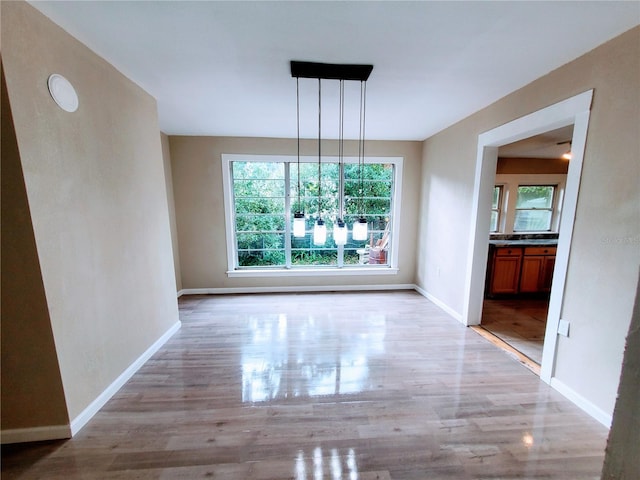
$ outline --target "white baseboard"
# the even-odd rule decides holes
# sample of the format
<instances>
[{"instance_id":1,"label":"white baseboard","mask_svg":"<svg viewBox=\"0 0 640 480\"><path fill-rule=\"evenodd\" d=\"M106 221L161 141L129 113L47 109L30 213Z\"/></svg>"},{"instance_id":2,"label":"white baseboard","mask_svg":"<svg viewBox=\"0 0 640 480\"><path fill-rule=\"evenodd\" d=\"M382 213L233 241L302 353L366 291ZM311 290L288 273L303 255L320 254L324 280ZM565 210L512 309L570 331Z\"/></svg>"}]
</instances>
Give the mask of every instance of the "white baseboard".
<instances>
[{"instance_id":1,"label":"white baseboard","mask_svg":"<svg viewBox=\"0 0 640 480\"><path fill-rule=\"evenodd\" d=\"M463 323L462 315L451 308L449 306L420 287L416 285L415 290L433 303L455 319L462 323Z\"/></svg>"},{"instance_id":2,"label":"white baseboard","mask_svg":"<svg viewBox=\"0 0 640 480\"><path fill-rule=\"evenodd\" d=\"M54 425L50 426L44 426L28 428L10 429L0 431L0 440L2 444L7 444L42 441L52 440L67 439L72 436L70 426L68 425Z\"/></svg>"},{"instance_id":3,"label":"white baseboard","mask_svg":"<svg viewBox=\"0 0 640 480\"><path fill-rule=\"evenodd\" d=\"M612 415L606 412L589 401L584 397L576 392L561 381L554 377L551 380L550 385L573 403L599 422L606 427L610 429L612 422Z\"/></svg>"},{"instance_id":4,"label":"white baseboard","mask_svg":"<svg viewBox=\"0 0 640 480\"><path fill-rule=\"evenodd\" d=\"M181 323L178 321L173 325L152 345L139 357L110 385L86 408L75 418L70 423L71 436L75 435L107 402L140 368L147 360L163 346L174 333L180 329Z\"/></svg>"},{"instance_id":5,"label":"white baseboard","mask_svg":"<svg viewBox=\"0 0 640 480\"><path fill-rule=\"evenodd\" d=\"M185 290L183 289L182 289L177 292L177 298L179 298L183 295L185 294Z\"/></svg>"},{"instance_id":6,"label":"white baseboard","mask_svg":"<svg viewBox=\"0 0 640 480\"><path fill-rule=\"evenodd\" d=\"M378 291L401 290L412 290L416 286L412 284L386 284L382 285L343 285L321 286L278 286L256 287L244 287L210 288L184 289L180 291L180 295L230 294L265 293L297 293L316 292L339 291Z\"/></svg>"}]
</instances>

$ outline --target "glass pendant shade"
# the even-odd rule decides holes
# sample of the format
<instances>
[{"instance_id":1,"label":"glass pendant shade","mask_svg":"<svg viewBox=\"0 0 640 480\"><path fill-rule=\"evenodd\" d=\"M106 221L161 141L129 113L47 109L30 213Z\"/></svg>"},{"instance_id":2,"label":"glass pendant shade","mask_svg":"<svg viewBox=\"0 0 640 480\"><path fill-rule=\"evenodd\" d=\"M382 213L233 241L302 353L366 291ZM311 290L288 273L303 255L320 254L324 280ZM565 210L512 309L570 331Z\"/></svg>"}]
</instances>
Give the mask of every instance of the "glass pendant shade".
<instances>
[{"instance_id":1,"label":"glass pendant shade","mask_svg":"<svg viewBox=\"0 0 640 480\"><path fill-rule=\"evenodd\" d=\"M304 237L306 233L306 225L304 213L297 212L294 213L293 226L293 233L294 237Z\"/></svg>"},{"instance_id":2,"label":"glass pendant shade","mask_svg":"<svg viewBox=\"0 0 640 480\"><path fill-rule=\"evenodd\" d=\"M353 232L352 234L353 240L359 240L359 241L367 239L367 232L368 228L367 222L365 218L361 217L353 223Z\"/></svg>"},{"instance_id":3,"label":"glass pendant shade","mask_svg":"<svg viewBox=\"0 0 640 480\"><path fill-rule=\"evenodd\" d=\"M327 235L325 222L320 218L319 218L316 223L314 227L313 236L313 241L314 245L320 246L326 244L326 235Z\"/></svg>"},{"instance_id":4,"label":"glass pendant shade","mask_svg":"<svg viewBox=\"0 0 640 480\"><path fill-rule=\"evenodd\" d=\"M344 222L340 218L334 223L333 234L333 238L336 245L345 245L347 241L347 237L348 231Z\"/></svg>"}]
</instances>

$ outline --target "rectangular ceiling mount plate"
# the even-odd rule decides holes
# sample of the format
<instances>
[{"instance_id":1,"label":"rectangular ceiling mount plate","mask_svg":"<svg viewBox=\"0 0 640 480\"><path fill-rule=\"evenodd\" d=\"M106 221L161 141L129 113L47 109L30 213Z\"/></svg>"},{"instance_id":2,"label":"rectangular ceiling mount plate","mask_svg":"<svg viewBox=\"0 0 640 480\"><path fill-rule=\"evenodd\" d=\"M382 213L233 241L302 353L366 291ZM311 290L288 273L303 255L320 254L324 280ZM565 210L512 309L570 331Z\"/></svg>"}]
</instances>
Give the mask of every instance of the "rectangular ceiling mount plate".
<instances>
[{"instance_id":1,"label":"rectangular ceiling mount plate","mask_svg":"<svg viewBox=\"0 0 640 480\"><path fill-rule=\"evenodd\" d=\"M368 78L373 68L373 65L345 64L332 64L311 62L295 61L291 61L291 77L327 79L342 80L351 80L366 81Z\"/></svg>"}]
</instances>

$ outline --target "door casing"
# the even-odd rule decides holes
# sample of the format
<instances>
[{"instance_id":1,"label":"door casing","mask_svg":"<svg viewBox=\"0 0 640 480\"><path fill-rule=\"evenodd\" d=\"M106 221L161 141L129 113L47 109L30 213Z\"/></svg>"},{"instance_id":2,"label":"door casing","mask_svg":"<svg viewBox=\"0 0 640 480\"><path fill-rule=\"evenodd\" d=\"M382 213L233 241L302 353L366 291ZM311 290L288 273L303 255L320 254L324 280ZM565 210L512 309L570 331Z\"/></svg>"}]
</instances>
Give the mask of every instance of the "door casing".
<instances>
[{"instance_id":1,"label":"door casing","mask_svg":"<svg viewBox=\"0 0 640 480\"><path fill-rule=\"evenodd\" d=\"M498 147L559 128L573 124L572 155L568 168L562 215L560 222L558 244L550 297L540 377L549 384L554 374L557 345L557 332L561 316L566 277L586 141L593 90L589 90L575 96L502 125L479 135L475 173L470 233L462 319L466 326L479 325L481 321L485 279L487 264L490 223L491 199L496 170Z\"/></svg>"}]
</instances>

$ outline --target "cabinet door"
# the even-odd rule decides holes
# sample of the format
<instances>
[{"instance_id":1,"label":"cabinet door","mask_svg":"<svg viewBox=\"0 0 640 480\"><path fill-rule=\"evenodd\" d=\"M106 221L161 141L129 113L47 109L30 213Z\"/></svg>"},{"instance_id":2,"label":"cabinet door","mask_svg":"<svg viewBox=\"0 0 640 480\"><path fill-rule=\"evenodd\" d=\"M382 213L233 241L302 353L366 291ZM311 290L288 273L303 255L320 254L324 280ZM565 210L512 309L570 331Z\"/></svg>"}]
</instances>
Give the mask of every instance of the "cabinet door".
<instances>
[{"instance_id":1,"label":"cabinet door","mask_svg":"<svg viewBox=\"0 0 640 480\"><path fill-rule=\"evenodd\" d=\"M522 269L520 281L520 292L525 293L535 293L540 291L543 268L545 261L545 256L540 256L524 255L522 263Z\"/></svg>"},{"instance_id":2,"label":"cabinet door","mask_svg":"<svg viewBox=\"0 0 640 480\"><path fill-rule=\"evenodd\" d=\"M516 255L501 254L499 251L494 258L494 262L492 275L491 290L491 294L511 294L518 293L518 285L520 273L521 257L521 252L518 250Z\"/></svg>"},{"instance_id":3,"label":"cabinet door","mask_svg":"<svg viewBox=\"0 0 640 480\"><path fill-rule=\"evenodd\" d=\"M549 292L551 289L552 280L555 263L555 255L550 255L544 257L540 279L540 291Z\"/></svg>"}]
</instances>

